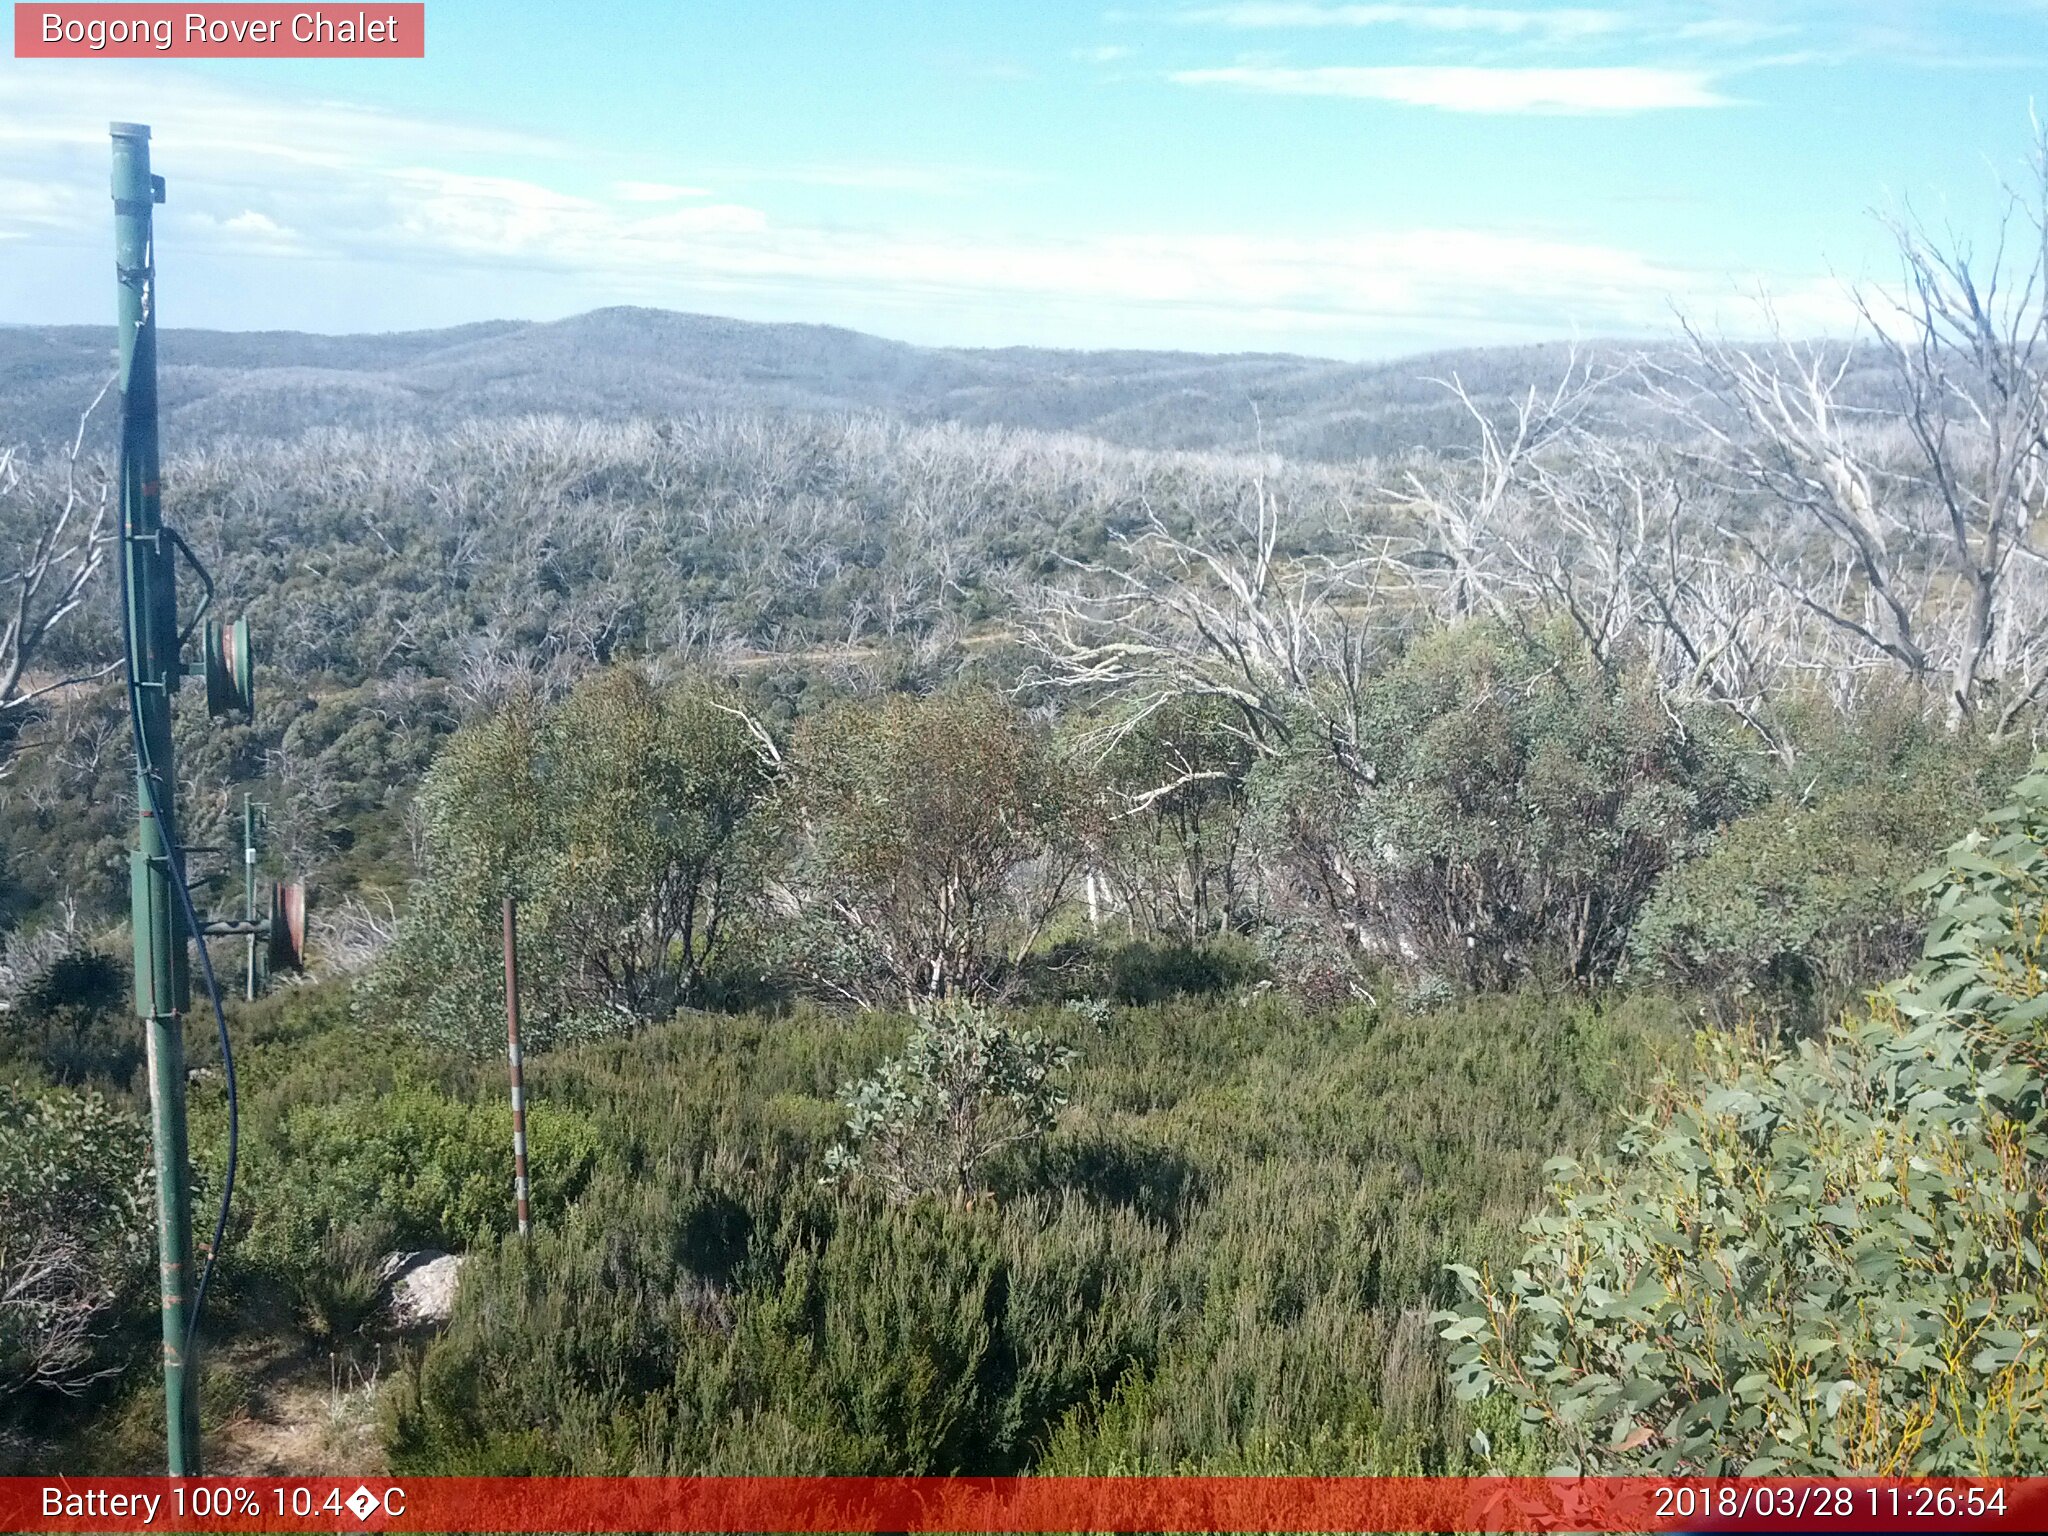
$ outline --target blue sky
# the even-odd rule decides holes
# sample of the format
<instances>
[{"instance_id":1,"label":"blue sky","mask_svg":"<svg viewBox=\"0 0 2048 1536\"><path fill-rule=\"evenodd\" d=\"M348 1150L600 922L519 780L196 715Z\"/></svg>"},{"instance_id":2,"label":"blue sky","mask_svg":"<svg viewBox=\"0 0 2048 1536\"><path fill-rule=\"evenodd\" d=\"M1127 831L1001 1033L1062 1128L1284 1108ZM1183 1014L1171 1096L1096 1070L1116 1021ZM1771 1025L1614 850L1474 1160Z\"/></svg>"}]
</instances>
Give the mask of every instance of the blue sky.
<instances>
[{"instance_id":1,"label":"blue sky","mask_svg":"<svg viewBox=\"0 0 2048 1536\"><path fill-rule=\"evenodd\" d=\"M2048 2L1926 3L1324 3L1260 0L1116 5L1052 3L540 3L430 0L424 61L0 61L0 322L104 321L108 315L105 121L150 121L172 200L159 217L164 322L245 329L391 330L503 317L555 318L607 303L641 303L760 319L823 321L923 342L1254 349L1374 358L1445 345L1660 331L1677 309L1726 329L1753 328L1760 290L1795 330L1841 329L1848 284L1888 279L1887 239L1870 210L1901 206L1984 239L2001 205L1999 180L2024 174L2031 95L2048 76Z\"/></svg>"}]
</instances>

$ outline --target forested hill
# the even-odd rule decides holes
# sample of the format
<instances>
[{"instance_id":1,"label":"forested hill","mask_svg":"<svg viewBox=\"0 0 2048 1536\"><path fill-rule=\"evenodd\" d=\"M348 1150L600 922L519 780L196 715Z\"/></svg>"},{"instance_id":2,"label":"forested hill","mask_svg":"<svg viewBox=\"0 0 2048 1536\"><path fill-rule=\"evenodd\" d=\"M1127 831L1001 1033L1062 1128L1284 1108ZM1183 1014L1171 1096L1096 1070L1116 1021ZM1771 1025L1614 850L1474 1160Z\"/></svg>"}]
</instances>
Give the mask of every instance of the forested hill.
<instances>
[{"instance_id":1,"label":"forested hill","mask_svg":"<svg viewBox=\"0 0 2048 1536\"><path fill-rule=\"evenodd\" d=\"M1468 437L1462 409L1437 380L1456 372L1483 402L1557 377L1567 354L1562 344L1449 352L1385 363L1355 364L1291 355L922 347L827 326L755 323L649 309L610 308L551 323L489 322L443 330L374 335L166 330L160 339L165 430L174 441L227 435L285 437L316 426L448 425L475 418L554 412L613 418L682 415L703 411L883 413L907 419L1075 431L1132 447L1197 449L1266 446L1294 457L1334 460L1461 443ZM39 443L68 438L110 369L111 328L0 326L0 442Z\"/></svg>"}]
</instances>

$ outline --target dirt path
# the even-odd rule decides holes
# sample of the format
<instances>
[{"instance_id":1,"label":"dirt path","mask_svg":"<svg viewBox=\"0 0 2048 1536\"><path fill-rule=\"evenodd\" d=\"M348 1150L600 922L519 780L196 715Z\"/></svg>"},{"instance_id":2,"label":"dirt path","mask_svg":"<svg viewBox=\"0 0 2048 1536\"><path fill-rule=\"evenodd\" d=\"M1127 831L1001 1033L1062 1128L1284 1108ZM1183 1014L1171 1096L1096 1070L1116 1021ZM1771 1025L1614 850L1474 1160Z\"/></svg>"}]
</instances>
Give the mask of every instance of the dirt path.
<instances>
[{"instance_id":1,"label":"dirt path","mask_svg":"<svg viewBox=\"0 0 2048 1536\"><path fill-rule=\"evenodd\" d=\"M206 1470L229 1476L339 1476L375 1474L384 1470L377 1398L378 1382L389 1361L374 1355L367 1361L311 1358L292 1350L252 1365L244 1409L223 1425L206 1447Z\"/></svg>"}]
</instances>

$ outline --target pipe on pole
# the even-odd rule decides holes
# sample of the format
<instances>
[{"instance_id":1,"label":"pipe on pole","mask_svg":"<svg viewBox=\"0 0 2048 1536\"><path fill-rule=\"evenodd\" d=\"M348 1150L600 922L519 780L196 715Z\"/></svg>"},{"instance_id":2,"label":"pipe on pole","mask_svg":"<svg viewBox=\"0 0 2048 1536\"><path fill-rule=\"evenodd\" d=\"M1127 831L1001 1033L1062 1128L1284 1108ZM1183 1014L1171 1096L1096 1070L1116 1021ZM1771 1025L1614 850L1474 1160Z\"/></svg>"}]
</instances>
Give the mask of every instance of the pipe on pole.
<instances>
[{"instance_id":1,"label":"pipe on pole","mask_svg":"<svg viewBox=\"0 0 2048 1536\"><path fill-rule=\"evenodd\" d=\"M245 793L243 811L244 921L252 926L246 941L245 966L245 999L252 1002L257 998L259 990L258 959L258 937L254 927L258 917L256 905L256 869L257 859L254 806L251 797Z\"/></svg>"},{"instance_id":2,"label":"pipe on pole","mask_svg":"<svg viewBox=\"0 0 2048 1536\"><path fill-rule=\"evenodd\" d=\"M530 1216L523 1062L520 1035L517 964L516 906L514 897L505 896L502 907L506 1013L513 1132L515 1213L518 1232L522 1238L530 1235Z\"/></svg>"},{"instance_id":3,"label":"pipe on pole","mask_svg":"<svg viewBox=\"0 0 2048 1536\"><path fill-rule=\"evenodd\" d=\"M172 546L162 533L159 464L153 207L163 197L163 184L151 171L148 127L116 122L110 126L116 244L118 377L121 406L120 476L121 545L137 731L138 837L131 859L131 901L137 1013L145 1025L156 1178L168 1471L176 1477L200 1472L196 1359L188 1356L193 1279L183 1020L189 1001L186 928L173 891L183 851L171 846L164 827L173 819L172 699L181 678Z\"/></svg>"}]
</instances>

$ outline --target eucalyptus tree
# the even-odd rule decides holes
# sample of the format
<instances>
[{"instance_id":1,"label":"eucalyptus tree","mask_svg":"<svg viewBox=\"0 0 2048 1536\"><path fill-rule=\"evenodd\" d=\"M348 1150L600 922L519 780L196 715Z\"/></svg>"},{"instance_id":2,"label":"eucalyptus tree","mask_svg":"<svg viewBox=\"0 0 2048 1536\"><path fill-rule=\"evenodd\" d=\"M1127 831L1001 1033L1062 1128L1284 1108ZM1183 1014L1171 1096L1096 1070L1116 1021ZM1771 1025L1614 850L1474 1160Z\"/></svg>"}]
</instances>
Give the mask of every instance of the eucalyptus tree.
<instances>
[{"instance_id":1,"label":"eucalyptus tree","mask_svg":"<svg viewBox=\"0 0 2048 1536\"><path fill-rule=\"evenodd\" d=\"M815 929L813 975L829 990L863 1003L986 997L1030 948L1064 898L1082 859L1081 842L1070 834L1076 798L1066 765L1043 731L1000 696L963 689L923 699L899 695L849 702L803 724L787 757L788 802L801 844L791 879L792 896Z\"/></svg>"},{"instance_id":2,"label":"eucalyptus tree","mask_svg":"<svg viewBox=\"0 0 2048 1536\"><path fill-rule=\"evenodd\" d=\"M473 1045L496 1038L502 994L499 954L500 902L509 895L521 904L522 955L538 1038L667 1017L679 1006L711 1001L713 973L763 890L771 842L764 816L771 770L740 712L708 685L691 681L659 688L629 668L595 674L555 705L526 694L457 732L438 756L420 793L425 864L389 951L364 988L364 1005L436 1035Z\"/></svg>"}]
</instances>

